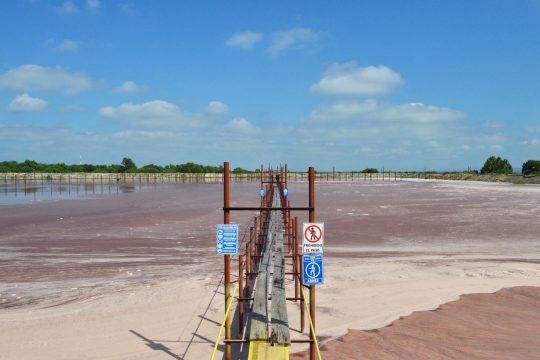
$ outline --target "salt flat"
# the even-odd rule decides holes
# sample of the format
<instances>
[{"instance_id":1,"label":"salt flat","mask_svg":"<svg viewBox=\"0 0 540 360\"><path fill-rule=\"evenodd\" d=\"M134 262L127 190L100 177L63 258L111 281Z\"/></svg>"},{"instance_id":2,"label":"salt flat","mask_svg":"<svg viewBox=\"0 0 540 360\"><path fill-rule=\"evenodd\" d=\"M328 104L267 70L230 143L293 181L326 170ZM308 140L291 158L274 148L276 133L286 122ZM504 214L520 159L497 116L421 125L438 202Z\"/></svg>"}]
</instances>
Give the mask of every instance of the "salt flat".
<instances>
[{"instance_id":1,"label":"salt flat","mask_svg":"<svg viewBox=\"0 0 540 360\"><path fill-rule=\"evenodd\" d=\"M168 359L172 357L190 359L208 358L223 314L223 296L219 287L223 261L215 254L214 228L222 219L222 188L218 185L186 184L147 191L94 197L89 199L0 206L0 333L0 359L30 359L38 355L46 359ZM348 329L376 329L416 310L433 309L464 294L496 291L504 287L525 285L540 286L540 187L488 183L427 181L316 183L316 219L325 222L325 284L317 288L317 334L328 339L345 334ZM235 183L231 185L231 205L257 205L257 183ZM307 203L307 183L294 183L289 186L291 204L301 207ZM289 316L293 337L299 336L297 304L289 303ZM231 218L244 229L254 213L237 213ZM306 214L298 213L300 220L305 220Z\"/></svg>"}]
</instances>

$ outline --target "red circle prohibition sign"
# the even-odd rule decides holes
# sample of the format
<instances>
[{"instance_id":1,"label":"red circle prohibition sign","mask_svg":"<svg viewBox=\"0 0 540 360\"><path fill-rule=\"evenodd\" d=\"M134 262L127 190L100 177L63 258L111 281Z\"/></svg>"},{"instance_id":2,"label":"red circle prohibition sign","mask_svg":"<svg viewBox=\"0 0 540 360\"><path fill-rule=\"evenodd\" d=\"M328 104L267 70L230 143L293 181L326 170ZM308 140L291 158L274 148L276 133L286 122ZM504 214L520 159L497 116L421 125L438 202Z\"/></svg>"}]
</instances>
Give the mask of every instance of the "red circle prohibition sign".
<instances>
[{"instance_id":1,"label":"red circle prohibition sign","mask_svg":"<svg viewBox=\"0 0 540 360\"><path fill-rule=\"evenodd\" d=\"M306 229L304 233L304 239L311 243L315 243L319 241L321 238L323 233L322 230L319 226L315 225L309 225Z\"/></svg>"}]
</instances>

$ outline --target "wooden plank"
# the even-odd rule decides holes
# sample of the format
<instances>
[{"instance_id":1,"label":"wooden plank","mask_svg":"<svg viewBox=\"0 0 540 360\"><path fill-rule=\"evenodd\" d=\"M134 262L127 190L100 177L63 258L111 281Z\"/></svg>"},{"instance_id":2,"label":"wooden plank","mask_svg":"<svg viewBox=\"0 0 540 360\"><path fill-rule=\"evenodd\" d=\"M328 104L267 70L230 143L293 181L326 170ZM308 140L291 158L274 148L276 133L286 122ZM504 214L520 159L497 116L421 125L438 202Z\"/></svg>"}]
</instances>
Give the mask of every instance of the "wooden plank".
<instances>
[{"instance_id":1,"label":"wooden plank","mask_svg":"<svg viewBox=\"0 0 540 360\"><path fill-rule=\"evenodd\" d=\"M262 261L259 266L257 280L256 279L253 307L250 322L250 340L268 340L268 280L270 272L271 258L271 250L274 237L272 232L268 231L269 225L267 229L265 248Z\"/></svg>"},{"instance_id":2,"label":"wooden plank","mask_svg":"<svg viewBox=\"0 0 540 360\"><path fill-rule=\"evenodd\" d=\"M285 266L283 237L283 233L279 231L276 237L274 255L273 285L272 290L271 317L271 331L270 342L273 344L286 345L290 345L290 336L287 312L285 286Z\"/></svg>"},{"instance_id":3,"label":"wooden plank","mask_svg":"<svg viewBox=\"0 0 540 360\"><path fill-rule=\"evenodd\" d=\"M283 223L282 215L281 211L270 211L268 224L264 230L266 235L266 241L262 260L259 267L250 322L250 340L254 341L259 340L263 340L273 344L289 346L290 342L290 334L289 329L286 303L285 282L285 269ZM268 287L269 275L272 269L272 258L273 260L272 297L270 317L268 310ZM279 190L275 188L274 197L272 207L280 208Z\"/></svg>"},{"instance_id":4,"label":"wooden plank","mask_svg":"<svg viewBox=\"0 0 540 360\"><path fill-rule=\"evenodd\" d=\"M287 346L273 346L265 341L251 341L250 344L248 356L248 360L289 360L289 352Z\"/></svg>"}]
</instances>

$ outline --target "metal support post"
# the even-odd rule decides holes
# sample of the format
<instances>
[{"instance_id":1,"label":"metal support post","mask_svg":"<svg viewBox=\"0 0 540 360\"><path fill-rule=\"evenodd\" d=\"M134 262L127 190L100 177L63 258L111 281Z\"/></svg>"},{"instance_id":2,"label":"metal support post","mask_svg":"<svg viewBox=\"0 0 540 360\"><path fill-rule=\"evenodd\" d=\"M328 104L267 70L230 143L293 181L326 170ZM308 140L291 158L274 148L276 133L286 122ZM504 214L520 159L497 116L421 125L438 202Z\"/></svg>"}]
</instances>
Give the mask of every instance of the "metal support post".
<instances>
[{"instance_id":1,"label":"metal support post","mask_svg":"<svg viewBox=\"0 0 540 360\"><path fill-rule=\"evenodd\" d=\"M309 304L309 308L311 320L313 327L313 331L310 331L310 340L314 340L310 344L310 360L315 360L316 356L315 339L315 285L309 285L309 298L310 296ZM309 223L315 222L315 172L313 167L309 167Z\"/></svg>"},{"instance_id":2,"label":"metal support post","mask_svg":"<svg viewBox=\"0 0 540 360\"><path fill-rule=\"evenodd\" d=\"M226 312L230 301L232 301L230 294L230 255L224 255L225 297L225 310ZM223 180L224 188L224 208L227 209L230 207L230 189L229 166L229 162L224 162L224 176ZM227 316L225 323L225 340L231 340L231 323L230 316ZM230 343L226 343L225 356L225 360L231 360L232 356L232 349ZM230 224L230 210L224 210L224 224Z\"/></svg>"}]
</instances>

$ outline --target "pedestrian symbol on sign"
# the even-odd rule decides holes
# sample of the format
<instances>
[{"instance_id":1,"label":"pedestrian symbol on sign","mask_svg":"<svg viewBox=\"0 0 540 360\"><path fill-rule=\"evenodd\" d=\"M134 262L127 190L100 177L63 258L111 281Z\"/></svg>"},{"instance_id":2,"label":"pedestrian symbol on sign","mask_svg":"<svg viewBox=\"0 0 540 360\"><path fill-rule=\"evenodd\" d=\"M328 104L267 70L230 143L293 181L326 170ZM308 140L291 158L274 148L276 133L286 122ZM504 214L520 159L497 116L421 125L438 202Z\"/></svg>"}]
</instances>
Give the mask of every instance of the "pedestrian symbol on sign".
<instances>
[{"instance_id":1,"label":"pedestrian symbol on sign","mask_svg":"<svg viewBox=\"0 0 540 360\"><path fill-rule=\"evenodd\" d=\"M304 254L308 254L323 253L324 239L324 223L303 223L303 234L302 251Z\"/></svg>"},{"instance_id":2,"label":"pedestrian symbol on sign","mask_svg":"<svg viewBox=\"0 0 540 360\"><path fill-rule=\"evenodd\" d=\"M303 272L302 281L303 285L313 285L322 284L324 279L323 260L323 255L302 255L302 266Z\"/></svg>"}]
</instances>

